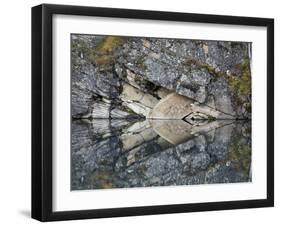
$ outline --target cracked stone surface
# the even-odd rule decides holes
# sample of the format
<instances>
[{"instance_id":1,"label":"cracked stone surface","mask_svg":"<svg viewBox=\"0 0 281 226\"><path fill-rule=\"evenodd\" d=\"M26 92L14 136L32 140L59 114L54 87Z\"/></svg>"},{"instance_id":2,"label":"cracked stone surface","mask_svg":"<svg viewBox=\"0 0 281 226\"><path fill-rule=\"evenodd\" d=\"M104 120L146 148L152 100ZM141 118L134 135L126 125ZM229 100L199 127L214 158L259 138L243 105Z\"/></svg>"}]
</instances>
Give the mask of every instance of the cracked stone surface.
<instances>
[{"instance_id":1,"label":"cracked stone surface","mask_svg":"<svg viewBox=\"0 0 281 226\"><path fill-rule=\"evenodd\" d=\"M105 99L111 102L110 110L121 104L125 107L121 110L129 113L147 117L149 109L153 108L158 102L170 93L176 93L232 117L242 119L251 117L251 54L251 43L241 42L188 40L106 36L84 35L72 35L72 113L72 117L90 116L94 108L96 100ZM140 92L144 100L139 102ZM94 112L92 117L97 117ZM111 114L106 114L105 118Z\"/></svg>"},{"instance_id":2,"label":"cracked stone surface","mask_svg":"<svg viewBox=\"0 0 281 226\"><path fill-rule=\"evenodd\" d=\"M158 186L248 182L252 180L251 165L251 43L240 42L132 37L71 34L71 115L72 119L71 150L71 190L121 188Z\"/></svg>"}]
</instances>

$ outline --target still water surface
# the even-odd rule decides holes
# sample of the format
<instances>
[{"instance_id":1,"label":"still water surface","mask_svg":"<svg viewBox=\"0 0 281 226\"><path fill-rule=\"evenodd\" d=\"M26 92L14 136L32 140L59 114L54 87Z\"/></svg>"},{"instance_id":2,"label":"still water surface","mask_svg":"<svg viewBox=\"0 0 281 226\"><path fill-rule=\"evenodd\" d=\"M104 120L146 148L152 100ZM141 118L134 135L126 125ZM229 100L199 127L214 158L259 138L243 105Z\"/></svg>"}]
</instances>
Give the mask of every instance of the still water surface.
<instances>
[{"instance_id":1,"label":"still water surface","mask_svg":"<svg viewBox=\"0 0 281 226\"><path fill-rule=\"evenodd\" d=\"M147 120L139 121L97 119L90 121L72 121L71 177L71 190L100 189L157 186L182 185L224 183L251 182L251 121L242 121L220 120L209 122L199 122L191 124L181 120Z\"/></svg>"}]
</instances>

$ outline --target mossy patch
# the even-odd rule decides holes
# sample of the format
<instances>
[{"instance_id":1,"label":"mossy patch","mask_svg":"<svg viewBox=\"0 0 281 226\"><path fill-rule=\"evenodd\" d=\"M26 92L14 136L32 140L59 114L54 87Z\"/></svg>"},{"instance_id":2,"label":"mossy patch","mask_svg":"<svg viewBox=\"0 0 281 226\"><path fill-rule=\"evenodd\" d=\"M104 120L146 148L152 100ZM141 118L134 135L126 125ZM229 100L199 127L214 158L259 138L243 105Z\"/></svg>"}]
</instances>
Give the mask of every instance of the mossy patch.
<instances>
[{"instance_id":1,"label":"mossy patch","mask_svg":"<svg viewBox=\"0 0 281 226\"><path fill-rule=\"evenodd\" d=\"M236 66L239 70L241 75L239 76L231 76L228 78L228 82L231 90L238 93L238 95L250 95L251 91L251 81L250 64L248 59L244 59L242 63Z\"/></svg>"},{"instance_id":2,"label":"mossy patch","mask_svg":"<svg viewBox=\"0 0 281 226\"><path fill-rule=\"evenodd\" d=\"M101 53L99 54L104 54L112 52L115 48L121 45L125 42L126 39L124 37L114 36L108 36L103 39L102 39L100 43L96 46L95 51L96 52Z\"/></svg>"},{"instance_id":3,"label":"mossy patch","mask_svg":"<svg viewBox=\"0 0 281 226\"><path fill-rule=\"evenodd\" d=\"M226 73L219 71L218 71L213 67L212 66L205 63L203 63L194 59L189 59L187 60L186 60L184 64L187 65L191 65L197 68L203 68L207 70L209 74L210 74L216 77L222 77L226 76Z\"/></svg>"},{"instance_id":4,"label":"mossy patch","mask_svg":"<svg viewBox=\"0 0 281 226\"><path fill-rule=\"evenodd\" d=\"M245 177L248 177L251 165L251 148L250 144L243 142L244 140L243 138L239 137L238 136L230 146L229 149L229 160L233 163L236 168L241 169Z\"/></svg>"},{"instance_id":5,"label":"mossy patch","mask_svg":"<svg viewBox=\"0 0 281 226\"><path fill-rule=\"evenodd\" d=\"M115 60L115 56L114 51L120 46L125 43L126 39L125 37L113 36L106 36L98 43L96 47L92 48L89 44L82 40L72 42L72 50L78 53L79 55L83 54L83 58L90 63L96 65L101 70L106 70L110 68L112 68L112 64L113 64Z\"/></svg>"},{"instance_id":6,"label":"mossy patch","mask_svg":"<svg viewBox=\"0 0 281 226\"><path fill-rule=\"evenodd\" d=\"M107 69L111 68L115 60L115 56L114 51L120 46L125 43L126 39L127 38L115 36L108 36L101 40L99 44L96 47L91 53L89 56L89 59L92 64L94 64L100 68L100 70L107 70Z\"/></svg>"},{"instance_id":7,"label":"mossy patch","mask_svg":"<svg viewBox=\"0 0 281 226\"><path fill-rule=\"evenodd\" d=\"M228 85L228 86L237 105L244 105L246 111L250 113L251 111L251 103L248 103L248 100L251 95L251 79L250 62L249 58L244 58L241 63L234 66L237 73L235 74L228 75L228 74L222 71L217 70L213 67L207 64L201 62L194 59L190 59L186 60L185 65L191 66L199 68L203 68L207 70L209 74L213 75L215 79L216 78L222 77L227 81Z\"/></svg>"},{"instance_id":8,"label":"mossy patch","mask_svg":"<svg viewBox=\"0 0 281 226\"><path fill-rule=\"evenodd\" d=\"M111 188L113 187L112 174L110 171L102 170L98 171L96 171L91 174L89 180L89 184L93 186L98 189L106 189Z\"/></svg>"},{"instance_id":9,"label":"mossy patch","mask_svg":"<svg viewBox=\"0 0 281 226\"><path fill-rule=\"evenodd\" d=\"M208 72L216 77L224 77L227 81L231 90L231 91L236 92L240 95L249 95L251 92L251 77L250 66L250 62L248 58L245 58L241 63L235 66L236 68L239 72L239 74L234 74L230 76L229 76L225 73L221 71L216 70L215 68L207 64L203 63L200 62L194 59L189 59L184 63L187 65L192 65L201 68L205 68Z\"/></svg>"},{"instance_id":10,"label":"mossy patch","mask_svg":"<svg viewBox=\"0 0 281 226\"><path fill-rule=\"evenodd\" d=\"M227 82L228 80L229 87L233 95L235 101L237 105L242 105L247 112L251 114L251 102L248 101L251 95L251 78L250 63L248 58L246 58L240 64L236 65L236 69L239 73L236 75L231 76L227 77Z\"/></svg>"},{"instance_id":11,"label":"mossy patch","mask_svg":"<svg viewBox=\"0 0 281 226\"><path fill-rule=\"evenodd\" d=\"M216 121L216 118L210 115L208 115L208 122Z\"/></svg>"}]
</instances>

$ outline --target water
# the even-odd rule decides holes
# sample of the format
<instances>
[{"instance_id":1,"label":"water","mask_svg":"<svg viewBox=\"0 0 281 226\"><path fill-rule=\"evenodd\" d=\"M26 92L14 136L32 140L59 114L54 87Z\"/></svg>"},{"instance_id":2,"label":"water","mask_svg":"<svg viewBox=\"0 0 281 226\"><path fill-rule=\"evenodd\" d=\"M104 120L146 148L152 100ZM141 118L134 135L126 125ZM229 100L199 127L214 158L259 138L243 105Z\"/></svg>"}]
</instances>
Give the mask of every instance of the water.
<instances>
[{"instance_id":1,"label":"water","mask_svg":"<svg viewBox=\"0 0 281 226\"><path fill-rule=\"evenodd\" d=\"M251 182L251 121L241 121L219 120L210 122L206 121L191 124L182 120L147 120L139 121L95 119L91 121L87 120L73 121L72 126L71 175L71 190L100 189L181 185L247 182Z\"/></svg>"}]
</instances>

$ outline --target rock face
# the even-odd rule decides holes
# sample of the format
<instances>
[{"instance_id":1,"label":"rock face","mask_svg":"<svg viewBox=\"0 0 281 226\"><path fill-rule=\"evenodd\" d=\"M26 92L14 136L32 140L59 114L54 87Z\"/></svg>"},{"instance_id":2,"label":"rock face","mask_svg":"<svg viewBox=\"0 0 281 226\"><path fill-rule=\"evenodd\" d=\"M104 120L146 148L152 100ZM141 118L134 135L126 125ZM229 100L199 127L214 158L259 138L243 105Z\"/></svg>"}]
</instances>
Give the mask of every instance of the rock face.
<instances>
[{"instance_id":1,"label":"rock face","mask_svg":"<svg viewBox=\"0 0 281 226\"><path fill-rule=\"evenodd\" d=\"M246 120L234 120L236 119L251 119L251 43L220 41L208 41L155 38L126 37L71 34L71 41L71 112L72 116L71 173L71 190L90 189L202 184L246 182L251 181L251 124Z\"/></svg>"},{"instance_id":2,"label":"rock face","mask_svg":"<svg viewBox=\"0 0 281 226\"><path fill-rule=\"evenodd\" d=\"M226 118L251 118L251 72L250 68L251 56L251 43L219 41L206 41L148 38L104 36L86 35L71 35L72 53L72 117L77 118L86 117L101 118L116 117L109 111L118 110L117 115L147 117L156 104L169 94L173 93L187 98L198 105L207 106L219 112ZM96 106L95 102L103 102L107 104L104 108L98 108L102 105Z\"/></svg>"}]
</instances>

